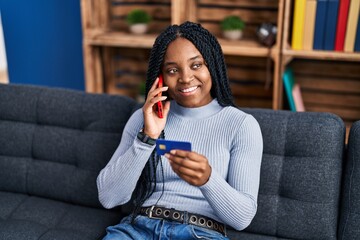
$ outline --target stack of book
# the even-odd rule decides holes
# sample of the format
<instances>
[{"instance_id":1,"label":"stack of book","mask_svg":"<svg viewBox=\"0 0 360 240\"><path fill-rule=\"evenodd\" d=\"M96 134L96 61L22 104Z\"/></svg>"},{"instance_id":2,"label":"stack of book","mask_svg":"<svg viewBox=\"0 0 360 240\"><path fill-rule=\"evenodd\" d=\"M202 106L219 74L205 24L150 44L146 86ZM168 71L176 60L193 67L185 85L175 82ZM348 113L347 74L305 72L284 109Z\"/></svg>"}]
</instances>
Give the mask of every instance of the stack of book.
<instances>
[{"instance_id":1,"label":"stack of book","mask_svg":"<svg viewBox=\"0 0 360 240\"><path fill-rule=\"evenodd\" d=\"M291 43L293 50L331 50L349 52L356 52L360 51L360 20L359 16L360 8L360 0L295 0L293 19L292 39Z\"/></svg>"}]
</instances>

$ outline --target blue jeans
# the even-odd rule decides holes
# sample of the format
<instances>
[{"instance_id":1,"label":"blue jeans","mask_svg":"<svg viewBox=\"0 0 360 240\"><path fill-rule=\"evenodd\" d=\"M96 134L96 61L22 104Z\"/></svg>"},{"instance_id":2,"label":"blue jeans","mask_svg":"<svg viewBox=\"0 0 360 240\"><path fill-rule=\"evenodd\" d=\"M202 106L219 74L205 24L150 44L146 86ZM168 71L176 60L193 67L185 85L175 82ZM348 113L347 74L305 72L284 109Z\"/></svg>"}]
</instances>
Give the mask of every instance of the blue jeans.
<instances>
[{"instance_id":1,"label":"blue jeans","mask_svg":"<svg viewBox=\"0 0 360 240\"><path fill-rule=\"evenodd\" d=\"M107 234L103 239L104 240L132 239L139 240L165 240L169 239L173 240L208 239L215 240L213 239L226 240L230 240L219 232L196 226L188 224L184 224L176 222L168 221L160 219L151 219L146 216L138 215L135 219L134 224L131 224L131 216L123 218L121 222L117 225L106 228Z\"/></svg>"}]
</instances>

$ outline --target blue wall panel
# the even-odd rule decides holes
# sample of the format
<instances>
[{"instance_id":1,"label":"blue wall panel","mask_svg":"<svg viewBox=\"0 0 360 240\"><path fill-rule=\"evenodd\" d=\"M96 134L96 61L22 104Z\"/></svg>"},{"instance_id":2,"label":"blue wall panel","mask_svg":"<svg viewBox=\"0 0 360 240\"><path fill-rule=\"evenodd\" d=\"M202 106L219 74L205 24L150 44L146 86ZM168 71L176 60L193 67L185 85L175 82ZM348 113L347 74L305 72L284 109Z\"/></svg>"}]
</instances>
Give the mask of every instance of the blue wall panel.
<instances>
[{"instance_id":1,"label":"blue wall panel","mask_svg":"<svg viewBox=\"0 0 360 240\"><path fill-rule=\"evenodd\" d=\"M82 53L82 40L80 0L0 0L0 7L3 25L5 44L7 56L9 76L10 83L19 83L61 87L84 90L83 56Z\"/></svg>"}]
</instances>

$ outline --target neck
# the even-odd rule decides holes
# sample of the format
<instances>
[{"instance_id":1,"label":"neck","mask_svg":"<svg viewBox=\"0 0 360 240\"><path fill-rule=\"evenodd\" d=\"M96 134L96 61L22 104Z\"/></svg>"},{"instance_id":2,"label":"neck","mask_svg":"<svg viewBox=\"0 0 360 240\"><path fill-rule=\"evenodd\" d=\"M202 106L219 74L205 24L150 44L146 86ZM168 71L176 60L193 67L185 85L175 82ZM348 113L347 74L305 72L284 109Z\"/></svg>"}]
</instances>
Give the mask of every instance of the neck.
<instances>
[{"instance_id":1,"label":"neck","mask_svg":"<svg viewBox=\"0 0 360 240\"><path fill-rule=\"evenodd\" d=\"M223 107L219 105L217 99L213 99L209 104L199 107L195 108L189 108L181 106L177 103L174 101L172 101L171 106L171 112L178 116L183 117L181 118L196 119L202 119L207 118L219 112Z\"/></svg>"}]
</instances>

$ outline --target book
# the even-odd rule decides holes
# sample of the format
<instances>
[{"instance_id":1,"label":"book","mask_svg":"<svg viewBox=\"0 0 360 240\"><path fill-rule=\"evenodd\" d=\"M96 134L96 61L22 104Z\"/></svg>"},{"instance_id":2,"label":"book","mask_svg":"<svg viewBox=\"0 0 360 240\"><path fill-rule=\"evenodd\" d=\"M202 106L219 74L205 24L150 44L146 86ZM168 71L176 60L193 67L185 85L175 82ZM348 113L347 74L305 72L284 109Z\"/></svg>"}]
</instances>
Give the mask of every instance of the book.
<instances>
[{"instance_id":1,"label":"book","mask_svg":"<svg viewBox=\"0 0 360 240\"><path fill-rule=\"evenodd\" d=\"M303 49L306 50L311 50L313 49L314 31L315 25L316 7L317 3L316 0L306 0L305 14L304 27L303 45Z\"/></svg>"},{"instance_id":2,"label":"book","mask_svg":"<svg viewBox=\"0 0 360 240\"><path fill-rule=\"evenodd\" d=\"M292 91L294 86L294 79L293 72L291 68L287 68L284 73L283 75L283 79L284 87L286 94L290 110L292 111L296 111L296 108L294 100Z\"/></svg>"},{"instance_id":3,"label":"book","mask_svg":"<svg viewBox=\"0 0 360 240\"><path fill-rule=\"evenodd\" d=\"M359 15L360 4L360 0L351 0L349 15L347 23L347 28L345 38L344 51L349 52L354 52L356 33L358 23Z\"/></svg>"},{"instance_id":4,"label":"book","mask_svg":"<svg viewBox=\"0 0 360 240\"><path fill-rule=\"evenodd\" d=\"M337 0L328 0L328 4L327 8L325 29L324 42L324 50L334 50L335 40L336 29L338 12L339 1Z\"/></svg>"},{"instance_id":5,"label":"book","mask_svg":"<svg viewBox=\"0 0 360 240\"><path fill-rule=\"evenodd\" d=\"M340 0L339 5L338 17L336 30L335 45L334 47L335 51L343 51L344 49L345 36L348 19L348 15L350 3L350 0Z\"/></svg>"},{"instance_id":6,"label":"book","mask_svg":"<svg viewBox=\"0 0 360 240\"><path fill-rule=\"evenodd\" d=\"M323 50L324 48L324 40L325 32L326 16L328 0L317 0L316 12L315 23L314 38L313 49L318 50Z\"/></svg>"},{"instance_id":7,"label":"book","mask_svg":"<svg viewBox=\"0 0 360 240\"><path fill-rule=\"evenodd\" d=\"M300 85L297 83L295 83L292 90L292 93L295 105L296 111L300 112L304 112L305 110L305 108L302 96L301 91Z\"/></svg>"},{"instance_id":8,"label":"book","mask_svg":"<svg viewBox=\"0 0 360 240\"><path fill-rule=\"evenodd\" d=\"M285 90L289 105L290 110L295 112L296 111L302 112L305 111L305 108L301 92L301 89L299 84L295 82L293 71L289 66L285 71L283 77L283 81Z\"/></svg>"},{"instance_id":9,"label":"book","mask_svg":"<svg viewBox=\"0 0 360 240\"><path fill-rule=\"evenodd\" d=\"M356 33L355 42L354 51L356 52L360 52L360 16L359 14L358 20Z\"/></svg>"},{"instance_id":10,"label":"book","mask_svg":"<svg viewBox=\"0 0 360 240\"><path fill-rule=\"evenodd\" d=\"M294 12L293 19L292 40L292 49L297 50L302 50L303 48L303 43L304 23L304 22L306 1L307 0L295 0Z\"/></svg>"}]
</instances>

